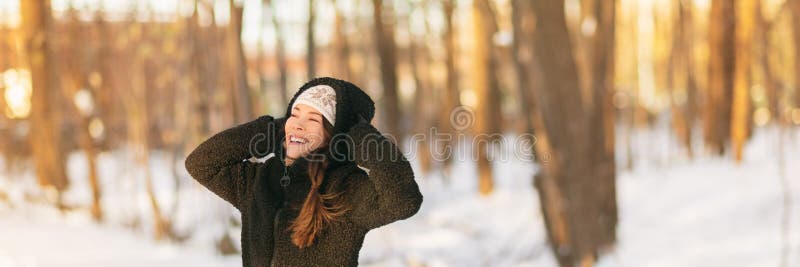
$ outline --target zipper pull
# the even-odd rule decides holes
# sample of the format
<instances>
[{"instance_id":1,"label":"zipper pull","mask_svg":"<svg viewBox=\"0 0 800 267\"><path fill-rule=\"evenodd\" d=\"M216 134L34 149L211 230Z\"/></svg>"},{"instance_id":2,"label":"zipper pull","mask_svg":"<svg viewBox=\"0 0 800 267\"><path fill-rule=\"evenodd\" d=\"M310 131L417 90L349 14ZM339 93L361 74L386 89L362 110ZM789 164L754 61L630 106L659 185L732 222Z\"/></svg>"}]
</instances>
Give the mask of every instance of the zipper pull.
<instances>
[{"instance_id":1,"label":"zipper pull","mask_svg":"<svg viewBox=\"0 0 800 267\"><path fill-rule=\"evenodd\" d=\"M280 180L280 185L284 188L286 188L290 183L291 178L290 177L288 174L288 169L285 165L284 168L284 172L282 177Z\"/></svg>"}]
</instances>

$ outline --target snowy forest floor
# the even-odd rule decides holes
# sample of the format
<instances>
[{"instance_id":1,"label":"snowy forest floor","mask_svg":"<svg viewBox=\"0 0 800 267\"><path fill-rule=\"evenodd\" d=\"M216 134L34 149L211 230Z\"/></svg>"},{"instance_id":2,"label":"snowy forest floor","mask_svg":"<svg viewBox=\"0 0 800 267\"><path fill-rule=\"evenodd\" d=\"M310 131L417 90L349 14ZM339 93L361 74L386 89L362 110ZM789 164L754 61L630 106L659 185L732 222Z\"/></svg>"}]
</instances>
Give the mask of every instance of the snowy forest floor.
<instances>
[{"instance_id":1,"label":"snowy forest floor","mask_svg":"<svg viewBox=\"0 0 800 267\"><path fill-rule=\"evenodd\" d=\"M780 139L775 129L760 129L748 144L742 164L736 165L729 157L721 158L702 155L692 160L686 159L664 131L641 131L632 136L633 168L621 167L617 178L619 214L618 245L600 259L598 266L779 266L784 250L788 266L800 266L800 141L800 134ZM213 243L225 231L230 231L238 246L238 229L228 226L231 217L237 217L232 208L191 180L183 169L181 159L174 164L178 179L174 179L170 155L154 151L150 165L163 211L173 220L175 231L187 237L183 242L155 241L152 237L150 208L143 190L142 169L126 163L132 161L127 152L102 153L99 160L106 220L101 224L93 223L86 208L78 208L63 214L49 206L30 202L30 195L37 191L33 175L29 170L4 172L0 176L0 192L7 200L0 200L0 266L241 266L240 255L219 256ZM539 208L539 201L531 180L535 167L519 159L494 162L495 190L491 196L478 196L474 162L455 162L448 180L438 171L417 178L425 198L422 208L416 216L375 230L368 234L360 256L361 266L557 266L546 241L546 235ZM73 153L67 161L72 184L64 199L69 205L85 207L90 201L86 175L85 161L81 153ZM781 150L785 153L784 172L788 187L783 185L778 168ZM0 170L8 170L8 164L0 161ZM619 162L627 162L626 155L621 155Z\"/></svg>"}]
</instances>

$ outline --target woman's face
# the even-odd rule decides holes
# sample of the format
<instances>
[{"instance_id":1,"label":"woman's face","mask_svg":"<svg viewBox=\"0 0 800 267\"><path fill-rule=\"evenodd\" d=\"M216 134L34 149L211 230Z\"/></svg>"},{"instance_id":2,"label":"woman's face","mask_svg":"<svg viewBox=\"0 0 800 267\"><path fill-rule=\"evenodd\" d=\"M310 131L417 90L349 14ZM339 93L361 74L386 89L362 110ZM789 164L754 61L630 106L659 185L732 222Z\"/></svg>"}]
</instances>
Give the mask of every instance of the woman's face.
<instances>
[{"instance_id":1,"label":"woman's face","mask_svg":"<svg viewBox=\"0 0 800 267\"><path fill-rule=\"evenodd\" d=\"M316 109L304 104L297 104L292 110L291 115L287 120L285 124L285 145L288 158L295 159L305 156L326 144L328 138L326 134L323 122L324 118Z\"/></svg>"}]
</instances>

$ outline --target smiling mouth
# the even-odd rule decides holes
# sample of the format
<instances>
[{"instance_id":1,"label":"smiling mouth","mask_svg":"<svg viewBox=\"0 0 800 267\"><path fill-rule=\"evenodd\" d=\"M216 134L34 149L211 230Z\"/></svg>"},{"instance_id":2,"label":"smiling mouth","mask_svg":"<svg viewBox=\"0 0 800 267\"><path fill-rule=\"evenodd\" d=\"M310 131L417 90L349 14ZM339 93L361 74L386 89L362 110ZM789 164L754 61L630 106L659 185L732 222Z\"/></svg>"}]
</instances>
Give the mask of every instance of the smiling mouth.
<instances>
[{"instance_id":1,"label":"smiling mouth","mask_svg":"<svg viewBox=\"0 0 800 267\"><path fill-rule=\"evenodd\" d=\"M299 137L293 136L295 135L290 135L289 140L291 145L292 144L305 144L309 141L307 139Z\"/></svg>"}]
</instances>

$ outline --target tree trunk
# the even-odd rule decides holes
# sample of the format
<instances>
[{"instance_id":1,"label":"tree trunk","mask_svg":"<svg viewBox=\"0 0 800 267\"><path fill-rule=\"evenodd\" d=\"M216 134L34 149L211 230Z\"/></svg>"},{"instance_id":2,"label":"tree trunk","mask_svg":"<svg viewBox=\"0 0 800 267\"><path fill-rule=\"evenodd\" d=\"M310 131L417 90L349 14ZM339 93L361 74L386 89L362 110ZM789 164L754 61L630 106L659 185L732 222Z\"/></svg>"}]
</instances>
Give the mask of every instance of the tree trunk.
<instances>
[{"instance_id":1,"label":"tree trunk","mask_svg":"<svg viewBox=\"0 0 800 267\"><path fill-rule=\"evenodd\" d=\"M269 86L267 76L265 69L265 66L267 54L264 38L259 34L258 40L256 44L257 50L255 67L257 75L258 81L257 91L257 95L263 96L267 95ZM262 0L260 7L261 14L261 18L258 24L258 31L261 33L265 32L268 24L267 18L268 10L268 0ZM261 111L265 110L272 105L264 100L272 98L268 98L261 101L253 101L258 104L254 107L256 111ZM256 98L263 99L258 97Z\"/></svg>"},{"instance_id":2,"label":"tree trunk","mask_svg":"<svg viewBox=\"0 0 800 267\"><path fill-rule=\"evenodd\" d=\"M307 75L308 81L316 77L316 66L315 62L316 58L315 47L315 22L316 16L314 10L314 0L308 0L309 7L308 12L307 37L306 39L307 43Z\"/></svg>"},{"instance_id":3,"label":"tree trunk","mask_svg":"<svg viewBox=\"0 0 800 267\"><path fill-rule=\"evenodd\" d=\"M491 142L497 140L500 134L499 93L497 78L494 71L498 68L493 52L493 37L497 27L495 23L492 9L488 0L475 0L472 7L474 40L472 83L479 101L477 103L474 133L478 142L473 144L476 151L479 180L479 192L483 195L489 195L493 190L492 168L488 153Z\"/></svg>"},{"instance_id":4,"label":"tree trunk","mask_svg":"<svg viewBox=\"0 0 800 267\"><path fill-rule=\"evenodd\" d=\"M520 97L519 104L521 117L525 120L524 124L526 134L535 135L532 118L536 108L533 106L535 101L531 97L529 88L535 88L534 80L538 77L537 73L532 72L527 66L533 64L530 58L532 53L525 44L531 43L526 37L533 32L528 29L525 14L529 11L529 7L524 0L512 0L511 3L513 39L512 46L512 53L518 93Z\"/></svg>"},{"instance_id":5,"label":"tree trunk","mask_svg":"<svg viewBox=\"0 0 800 267\"><path fill-rule=\"evenodd\" d=\"M720 155L724 154L726 145L730 139L729 131L731 123L731 105L733 98L733 87L735 62L735 16L733 0L712 0L709 30L709 77L708 88L705 99L706 101L704 113L704 137L706 145L712 152Z\"/></svg>"},{"instance_id":6,"label":"tree trunk","mask_svg":"<svg viewBox=\"0 0 800 267\"><path fill-rule=\"evenodd\" d=\"M689 127L687 135L691 138L685 140L689 149L690 157L694 156L694 149L692 145L691 137L695 135L693 133L698 122L700 114L700 95L697 78L694 53L695 33L694 14L693 1L688 0L684 0L681 11L685 18L683 27L684 41L684 47L686 54L686 85L687 95L686 120Z\"/></svg>"},{"instance_id":7,"label":"tree trunk","mask_svg":"<svg viewBox=\"0 0 800 267\"><path fill-rule=\"evenodd\" d=\"M275 51L277 60L277 64L279 72L279 87L282 105L286 105L289 101L288 90L288 72L287 61L285 52L284 37L282 29L277 17L277 10L275 7L274 2L267 0L264 1L269 1L271 19L275 34Z\"/></svg>"},{"instance_id":8,"label":"tree trunk","mask_svg":"<svg viewBox=\"0 0 800 267\"><path fill-rule=\"evenodd\" d=\"M756 30L759 41L757 44L757 51L758 62L762 75L763 82L766 93L769 112L771 116L771 121L774 122L780 119L781 109L779 106L780 85L772 68L769 55L772 48L769 39L769 34L772 30L774 24L770 21L769 23L763 16L762 5L761 1L756 1L756 6L754 11L756 15L757 30Z\"/></svg>"},{"instance_id":9,"label":"tree trunk","mask_svg":"<svg viewBox=\"0 0 800 267\"><path fill-rule=\"evenodd\" d=\"M598 31L592 51L592 61L598 63L592 71L593 85L591 100L593 104L584 108L581 87L565 18L563 0L532 1L536 14L536 30L534 34L534 51L541 68L543 86L534 93L540 115L534 119L537 135L536 151L538 155L547 155L535 180L551 246L560 266L591 265L602 250L614 243L617 223L613 139L613 110L610 105L613 71L614 23L615 1L597 3L595 12L598 19Z\"/></svg>"},{"instance_id":10,"label":"tree trunk","mask_svg":"<svg viewBox=\"0 0 800 267\"><path fill-rule=\"evenodd\" d=\"M398 94L397 62L396 55L396 45L394 37L394 28L390 19L384 22L384 17L391 17L391 10L390 6L384 6L382 0L373 0L373 10L375 38L380 61L381 79L383 87L382 101L385 108L383 110L383 123L386 127L386 132L397 140L402 142L404 134L401 127L401 122L399 101Z\"/></svg>"},{"instance_id":11,"label":"tree trunk","mask_svg":"<svg viewBox=\"0 0 800 267\"><path fill-rule=\"evenodd\" d=\"M431 65L430 52L427 46L417 38L411 30L411 24L409 19L408 33L410 37L409 50L409 63L416 87L414 98L417 107L413 109L414 115L414 132L415 136L421 134L427 137L429 126L434 125L432 105L433 101L433 88L430 75ZM432 152L430 148L430 142L429 138L425 138L417 139L415 138L411 141L416 142L420 166L422 174L426 174L432 169ZM426 37L430 32L430 28L428 24L427 18L424 18L426 27Z\"/></svg>"},{"instance_id":12,"label":"tree trunk","mask_svg":"<svg viewBox=\"0 0 800 267\"><path fill-rule=\"evenodd\" d=\"M195 1L192 15L189 19L189 36L192 47L191 63L194 69L192 75L193 85L196 94L192 97L193 101L192 117L191 122L194 135L193 135L191 143L198 143L200 139L210 133L211 128L210 123L210 111L211 113L210 101L206 101L212 90L215 87L216 79L212 79L217 75L210 75L209 70L211 66L210 57L216 54L208 53L212 48L208 46L213 35L205 35L199 23L199 2Z\"/></svg>"},{"instance_id":13,"label":"tree trunk","mask_svg":"<svg viewBox=\"0 0 800 267\"><path fill-rule=\"evenodd\" d=\"M612 0L595 2L593 13L597 21L597 29L593 38L592 63L592 91L592 109L589 113L589 130L594 133L588 135L591 139L593 173L596 180L594 189L589 188L585 189L595 195L597 214L596 230L597 238L594 242L595 249L611 246L616 241L617 209L616 195L615 132L615 110L613 105L615 57L615 17L616 1Z\"/></svg>"},{"instance_id":14,"label":"tree trunk","mask_svg":"<svg viewBox=\"0 0 800 267\"><path fill-rule=\"evenodd\" d=\"M350 54L350 47L348 41L347 34L345 31L345 20L341 8L337 5L337 1L333 0L333 4L335 9L334 27L333 46L335 50L335 54L337 59L335 64L342 67L336 68L338 78L350 81L351 79Z\"/></svg>"},{"instance_id":15,"label":"tree trunk","mask_svg":"<svg viewBox=\"0 0 800 267\"><path fill-rule=\"evenodd\" d=\"M233 93L235 112L235 117L234 121L237 123L243 123L253 118L254 114L252 99L247 81L247 66L244 52L241 41L243 14L243 6L236 5L234 0L229 0L230 10L229 48L233 49L234 55L231 57L233 69Z\"/></svg>"},{"instance_id":16,"label":"tree trunk","mask_svg":"<svg viewBox=\"0 0 800 267\"><path fill-rule=\"evenodd\" d=\"M692 119L689 110L693 107L689 97L692 93L689 85L692 73L690 72L692 63L691 56L691 44L689 32L687 20L691 20L689 10L686 6L690 4L682 0L675 2L676 15L673 26L674 32L667 72L667 86L670 93L670 109L672 120L672 127L676 135L679 142L685 150L688 157L692 158L693 154L691 143ZM679 95L686 95L686 101L678 102ZM680 87L684 91L678 91Z\"/></svg>"},{"instance_id":17,"label":"tree trunk","mask_svg":"<svg viewBox=\"0 0 800 267\"><path fill-rule=\"evenodd\" d=\"M61 96L57 84L51 47L52 38L49 38L49 28L52 22L51 17L50 1L40 0L31 0L29 1L21 1L22 25L25 47L32 80L31 119L30 143L39 184L46 189L53 189L56 193L56 203L60 208L64 208L61 198L61 194L68 186L68 180L65 170L65 154L63 150L60 129L59 109Z\"/></svg>"},{"instance_id":18,"label":"tree trunk","mask_svg":"<svg viewBox=\"0 0 800 267\"><path fill-rule=\"evenodd\" d=\"M456 0L444 0L442 4L445 22L444 44L445 48L446 82L446 90L440 95L439 128L442 134L449 134L454 137L459 130L454 125L452 117L461 104L460 100L459 75L456 60L458 53L456 44L454 16ZM449 155L452 153L457 140L452 139L438 142L435 155L443 161L443 169L448 170L451 163Z\"/></svg>"},{"instance_id":19,"label":"tree trunk","mask_svg":"<svg viewBox=\"0 0 800 267\"><path fill-rule=\"evenodd\" d=\"M754 21L754 16L755 0L736 0L736 14L735 49L736 53L735 68L735 78L732 108L732 119L730 131L732 141L734 156L737 163L741 163L744 144L749 135L750 129L751 108L750 97L751 75L750 68L752 51L752 44Z\"/></svg>"},{"instance_id":20,"label":"tree trunk","mask_svg":"<svg viewBox=\"0 0 800 267\"><path fill-rule=\"evenodd\" d=\"M145 182L145 187L152 213L154 234L154 239L163 239L171 235L168 221L162 215L160 204L156 196L150 165L150 146L149 133L150 127L148 110L150 106L147 101L148 87L148 72L150 67L147 63L147 52L141 48L145 45L133 47L133 62L131 68L131 91L129 97L124 98L125 108L128 114L128 125L127 130L129 134L129 140L133 147L134 155L141 174ZM141 24L135 24L130 27L139 27L141 32L145 32L144 28ZM138 41L143 43L147 43L147 34L145 33L143 39Z\"/></svg>"},{"instance_id":21,"label":"tree trunk","mask_svg":"<svg viewBox=\"0 0 800 267\"><path fill-rule=\"evenodd\" d=\"M91 213L95 221L99 222L103 220L103 215L101 201L101 192L97 169L97 150L95 146L94 141L89 131L89 127L92 110L80 110L73 101L69 101L74 103L68 104L71 108L75 117L79 145L84 151L88 166L87 166L89 178L90 192L92 192L92 200ZM69 99L75 99L79 90L87 90L92 91L87 86L86 78L89 76L86 65L80 63L88 62L88 44L84 41L88 39L81 28L81 24L76 10L70 10L70 50L72 55L79 59L68 63L70 66L70 72L67 77L66 90L64 90ZM91 98L94 99L94 93Z\"/></svg>"},{"instance_id":22,"label":"tree trunk","mask_svg":"<svg viewBox=\"0 0 800 267\"><path fill-rule=\"evenodd\" d=\"M694 64L695 60L693 50L694 38L693 7L692 9L693 2L688 0L682 0L679 11L681 15L681 31L683 43L680 45L685 55L685 74L686 78L685 85L686 89L685 120L686 128L685 137L683 141L688 153L689 157L693 157L694 153L692 145L692 132L697 121L698 105L698 90Z\"/></svg>"},{"instance_id":23,"label":"tree trunk","mask_svg":"<svg viewBox=\"0 0 800 267\"><path fill-rule=\"evenodd\" d=\"M790 1L792 17L792 28L794 37L794 41L795 63L795 72L794 77L795 81L795 98L794 102L795 108L800 108L800 55L800 34L800 0L788 0Z\"/></svg>"}]
</instances>

